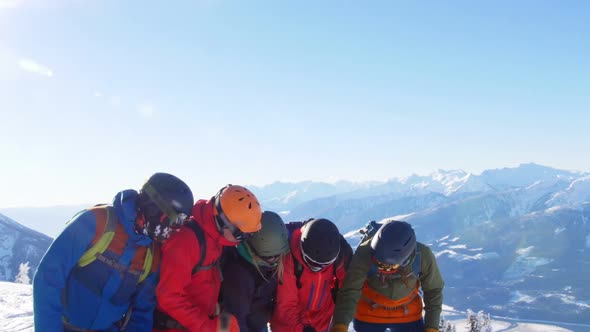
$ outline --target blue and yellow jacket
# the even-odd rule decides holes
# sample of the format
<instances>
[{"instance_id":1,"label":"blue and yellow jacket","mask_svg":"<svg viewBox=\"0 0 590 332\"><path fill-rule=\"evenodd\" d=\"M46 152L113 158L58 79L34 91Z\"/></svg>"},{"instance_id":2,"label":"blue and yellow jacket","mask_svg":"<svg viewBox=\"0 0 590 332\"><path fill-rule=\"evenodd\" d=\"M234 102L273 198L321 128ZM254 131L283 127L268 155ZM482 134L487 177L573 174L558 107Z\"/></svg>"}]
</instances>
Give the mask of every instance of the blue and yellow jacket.
<instances>
[{"instance_id":1,"label":"blue and yellow jacket","mask_svg":"<svg viewBox=\"0 0 590 332\"><path fill-rule=\"evenodd\" d=\"M107 250L98 258L83 266L79 264L80 258L91 248L96 240L105 230L107 207L97 207L82 211L71 220L59 236L55 239L42 259L35 275L33 283L33 291L35 332L51 331L64 331L64 322L77 328L105 332L118 331L117 325L132 306L126 331L151 331L155 304L155 288L157 280L157 265L144 270L149 270L146 279L140 278L148 250L152 245L152 239L146 235L134 232L137 192L133 190L125 190L117 194L109 211L114 211L118 221L114 235Z\"/></svg>"}]
</instances>

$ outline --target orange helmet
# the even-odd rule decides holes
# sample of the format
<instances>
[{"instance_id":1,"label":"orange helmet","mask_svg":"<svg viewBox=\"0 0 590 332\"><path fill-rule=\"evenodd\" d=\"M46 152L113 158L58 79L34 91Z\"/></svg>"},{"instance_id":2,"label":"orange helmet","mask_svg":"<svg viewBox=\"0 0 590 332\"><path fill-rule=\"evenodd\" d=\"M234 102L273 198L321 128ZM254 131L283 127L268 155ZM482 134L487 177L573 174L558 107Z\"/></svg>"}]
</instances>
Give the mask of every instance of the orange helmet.
<instances>
[{"instance_id":1,"label":"orange helmet","mask_svg":"<svg viewBox=\"0 0 590 332\"><path fill-rule=\"evenodd\" d=\"M216 215L222 217L221 219L225 219L235 227L244 233L253 233L261 230L261 222L262 212L260 204L257 198L251 191L244 187L236 185L227 185L218 192L215 198Z\"/></svg>"}]
</instances>

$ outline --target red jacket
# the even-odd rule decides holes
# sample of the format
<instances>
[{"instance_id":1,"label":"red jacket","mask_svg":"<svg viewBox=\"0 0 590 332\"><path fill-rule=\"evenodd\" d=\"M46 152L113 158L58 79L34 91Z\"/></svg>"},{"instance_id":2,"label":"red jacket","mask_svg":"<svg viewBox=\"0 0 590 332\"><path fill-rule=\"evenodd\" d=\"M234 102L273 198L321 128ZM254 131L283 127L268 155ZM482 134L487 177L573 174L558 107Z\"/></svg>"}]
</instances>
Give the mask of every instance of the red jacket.
<instances>
[{"instance_id":1,"label":"red jacket","mask_svg":"<svg viewBox=\"0 0 590 332\"><path fill-rule=\"evenodd\" d=\"M174 234L162 247L162 251L160 271L160 280L156 289L158 308L172 317L191 332L210 331L217 331L217 320L212 318L216 312L217 301L221 284L221 277L220 270L215 267L192 274L192 270L200 259L200 246L194 232L189 227L183 227L180 231ZM218 231L213 214L213 205L212 201L199 200L193 207L191 221L198 223L204 231L206 238L206 255L202 267L212 264L220 258L223 246L233 246L237 244L229 241ZM186 330L168 329L169 332L186 332Z\"/></svg>"},{"instance_id":2,"label":"red jacket","mask_svg":"<svg viewBox=\"0 0 590 332\"><path fill-rule=\"evenodd\" d=\"M337 285L334 276L333 264L318 272L312 272L303 261L300 249L301 229L293 231L290 242L291 255L287 255L284 261L284 269L283 282L277 286L277 300L273 316L271 320L271 328L273 332L301 332L306 325L310 325L315 328L317 332L324 332L328 331L334 309L334 304L330 290ZM293 258L297 259L304 268L300 280L302 288L297 289ZM345 275L344 263L342 261L336 269L336 275L341 285Z\"/></svg>"}]
</instances>

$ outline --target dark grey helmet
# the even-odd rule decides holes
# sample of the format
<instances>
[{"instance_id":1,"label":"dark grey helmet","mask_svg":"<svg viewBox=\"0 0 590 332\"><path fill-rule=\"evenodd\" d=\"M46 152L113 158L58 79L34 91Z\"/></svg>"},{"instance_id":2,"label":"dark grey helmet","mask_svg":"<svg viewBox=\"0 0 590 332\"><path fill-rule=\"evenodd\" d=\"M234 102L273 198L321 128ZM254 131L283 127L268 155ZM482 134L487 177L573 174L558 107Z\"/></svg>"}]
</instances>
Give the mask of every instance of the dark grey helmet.
<instances>
[{"instance_id":1,"label":"dark grey helmet","mask_svg":"<svg viewBox=\"0 0 590 332\"><path fill-rule=\"evenodd\" d=\"M177 226L190 216L194 201L192 192L186 183L175 176L167 173L155 173L146 180L139 192L137 203L138 211L144 215L146 224L144 228L151 237L158 240L162 240L167 237L169 233L164 230L171 226ZM165 220L160 219L162 215L168 216Z\"/></svg>"},{"instance_id":2,"label":"dark grey helmet","mask_svg":"<svg viewBox=\"0 0 590 332\"><path fill-rule=\"evenodd\" d=\"M301 232L301 244L302 254L311 258L314 262L321 263L332 263L337 257L340 250L340 234L336 225L327 219L319 218L321 219L314 219L305 223L302 227Z\"/></svg>"},{"instance_id":3,"label":"dark grey helmet","mask_svg":"<svg viewBox=\"0 0 590 332\"><path fill-rule=\"evenodd\" d=\"M416 248L416 238L415 233L411 225L408 222L391 220L386 222L385 222L377 232L371 241L371 252L373 256L377 261L390 265L398 264L403 266L408 260L414 252Z\"/></svg>"},{"instance_id":4,"label":"dark grey helmet","mask_svg":"<svg viewBox=\"0 0 590 332\"><path fill-rule=\"evenodd\" d=\"M283 254L289 251L289 233L281 217L273 211L265 211L262 213L261 226L261 230L256 233L246 241L258 257L270 257Z\"/></svg>"}]
</instances>

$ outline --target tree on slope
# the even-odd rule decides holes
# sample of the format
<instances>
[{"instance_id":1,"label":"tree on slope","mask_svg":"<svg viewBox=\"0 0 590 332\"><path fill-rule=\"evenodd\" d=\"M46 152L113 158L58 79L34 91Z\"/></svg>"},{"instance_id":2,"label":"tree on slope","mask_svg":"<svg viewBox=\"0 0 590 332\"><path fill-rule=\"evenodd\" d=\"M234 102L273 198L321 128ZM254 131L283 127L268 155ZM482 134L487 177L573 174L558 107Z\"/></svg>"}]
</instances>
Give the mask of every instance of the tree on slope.
<instances>
[{"instance_id":1,"label":"tree on slope","mask_svg":"<svg viewBox=\"0 0 590 332\"><path fill-rule=\"evenodd\" d=\"M477 314L470 309L468 309L467 312L467 332L481 332L481 331Z\"/></svg>"},{"instance_id":2,"label":"tree on slope","mask_svg":"<svg viewBox=\"0 0 590 332\"><path fill-rule=\"evenodd\" d=\"M490 314L484 314L484 312L483 311L479 311L477 315L481 332L493 332L492 326L491 325L491 321Z\"/></svg>"},{"instance_id":3,"label":"tree on slope","mask_svg":"<svg viewBox=\"0 0 590 332\"><path fill-rule=\"evenodd\" d=\"M476 315L472 310L468 309L467 312L467 332L493 332L491 324L491 319L489 314L485 314L483 311L479 311Z\"/></svg>"},{"instance_id":4,"label":"tree on slope","mask_svg":"<svg viewBox=\"0 0 590 332\"><path fill-rule=\"evenodd\" d=\"M439 326L439 331L442 332L456 332L456 329L455 324L452 323L452 322L445 319L443 315L441 318L441 320Z\"/></svg>"},{"instance_id":5,"label":"tree on slope","mask_svg":"<svg viewBox=\"0 0 590 332\"><path fill-rule=\"evenodd\" d=\"M21 263L19 266L19 271L15 278L15 282L18 283L26 284L30 284L31 282L29 275L28 276L30 268L28 260L26 263Z\"/></svg>"}]
</instances>

